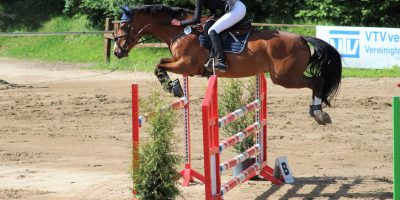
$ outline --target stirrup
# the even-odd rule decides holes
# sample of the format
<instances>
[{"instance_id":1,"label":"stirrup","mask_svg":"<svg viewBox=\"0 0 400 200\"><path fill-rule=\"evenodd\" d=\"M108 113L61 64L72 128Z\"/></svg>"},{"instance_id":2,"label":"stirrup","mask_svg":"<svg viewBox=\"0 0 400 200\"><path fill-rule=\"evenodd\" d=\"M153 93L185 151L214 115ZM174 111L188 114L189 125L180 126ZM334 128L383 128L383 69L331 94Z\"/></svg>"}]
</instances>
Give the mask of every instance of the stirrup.
<instances>
[{"instance_id":1,"label":"stirrup","mask_svg":"<svg viewBox=\"0 0 400 200\"><path fill-rule=\"evenodd\" d=\"M206 63L206 64L203 66L209 70L211 69L211 72L214 64L214 58L210 58Z\"/></svg>"},{"instance_id":2,"label":"stirrup","mask_svg":"<svg viewBox=\"0 0 400 200\"><path fill-rule=\"evenodd\" d=\"M227 67L227 65L222 62L221 61L214 58L210 58L204 66L205 68L211 72L217 71L224 72L226 71Z\"/></svg>"}]
</instances>

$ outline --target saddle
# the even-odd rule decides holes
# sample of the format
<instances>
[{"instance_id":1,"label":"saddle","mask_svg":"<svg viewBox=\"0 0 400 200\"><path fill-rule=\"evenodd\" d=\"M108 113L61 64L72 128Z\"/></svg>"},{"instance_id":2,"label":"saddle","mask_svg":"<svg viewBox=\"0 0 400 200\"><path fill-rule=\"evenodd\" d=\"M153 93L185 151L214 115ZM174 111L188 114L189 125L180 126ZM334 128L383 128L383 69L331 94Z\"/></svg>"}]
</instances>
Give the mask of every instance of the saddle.
<instances>
[{"instance_id":1,"label":"saddle","mask_svg":"<svg viewBox=\"0 0 400 200\"><path fill-rule=\"evenodd\" d=\"M247 45L249 36L253 30L252 24L252 20L243 20L238 23L232 27L226 30L219 34L224 45L224 51L227 53L240 54L244 50ZM206 48L210 50L211 48L211 42L208 35L208 31L215 22L215 20L209 20L205 25L203 29L204 31L200 34L199 39L201 45Z\"/></svg>"}]
</instances>

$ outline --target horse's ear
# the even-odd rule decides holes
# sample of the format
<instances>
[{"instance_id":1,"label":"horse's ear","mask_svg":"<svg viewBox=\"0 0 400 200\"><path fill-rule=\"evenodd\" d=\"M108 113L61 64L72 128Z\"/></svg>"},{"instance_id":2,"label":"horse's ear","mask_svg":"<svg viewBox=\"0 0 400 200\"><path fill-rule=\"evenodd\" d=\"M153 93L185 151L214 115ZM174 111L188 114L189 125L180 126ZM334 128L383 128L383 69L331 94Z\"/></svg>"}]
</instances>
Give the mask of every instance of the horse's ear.
<instances>
[{"instance_id":1,"label":"horse's ear","mask_svg":"<svg viewBox=\"0 0 400 200\"><path fill-rule=\"evenodd\" d=\"M131 21L133 16L133 12L131 11L130 10L128 6L126 5L122 6L124 7L120 7L123 12L123 14L121 18L121 22L124 22Z\"/></svg>"}]
</instances>

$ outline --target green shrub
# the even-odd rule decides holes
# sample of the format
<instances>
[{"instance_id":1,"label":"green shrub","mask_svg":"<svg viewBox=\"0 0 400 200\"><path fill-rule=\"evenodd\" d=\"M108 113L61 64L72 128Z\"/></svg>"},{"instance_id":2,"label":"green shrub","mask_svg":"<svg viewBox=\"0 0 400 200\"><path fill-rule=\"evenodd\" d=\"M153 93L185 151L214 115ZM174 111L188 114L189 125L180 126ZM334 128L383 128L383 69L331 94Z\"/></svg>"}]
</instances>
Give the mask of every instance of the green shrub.
<instances>
[{"instance_id":1,"label":"green shrub","mask_svg":"<svg viewBox=\"0 0 400 200\"><path fill-rule=\"evenodd\" d=\"M133 175L134 189L137 193L139 199L144 200L170 200L174 199L179 195L179 191L177 182L181 176L176 169L176 166L180 160L179 157L173 154L173 146L172 141L174 141L174 134L173 130L175 125L175 116L173 111L163 111L161 112L157 112L150 118L149 122L151 129L146 132L150 133L150 141L147 142L140 146L139 157L139 169L133 169ZM153 102L157 102L155 107L160 107L162 101L159 100L160 95L153 95L148 99L153 99Z\"/></svg>"},{"instance_id":2,"label":"green shrub","mask_svg":"<svg viewBox=\"0 0 400 200\"><path fill-rule=\"evenodd\" d=\"M230 79L222 84L223 89L223 93L219 105L219 114L222 118L226 114L234 111L255 100L255 91L256 87L254 78L249 78L245 79ZM234 135L239 132L243 130L249 126L254 123L254 115L248 114L239 119L227 125L222 128L224 135L228 137ZM234 148L237 152L243 152L254 145L254 137L250 136L241 142L235 145Z\"/></svg>"}]
</instances>

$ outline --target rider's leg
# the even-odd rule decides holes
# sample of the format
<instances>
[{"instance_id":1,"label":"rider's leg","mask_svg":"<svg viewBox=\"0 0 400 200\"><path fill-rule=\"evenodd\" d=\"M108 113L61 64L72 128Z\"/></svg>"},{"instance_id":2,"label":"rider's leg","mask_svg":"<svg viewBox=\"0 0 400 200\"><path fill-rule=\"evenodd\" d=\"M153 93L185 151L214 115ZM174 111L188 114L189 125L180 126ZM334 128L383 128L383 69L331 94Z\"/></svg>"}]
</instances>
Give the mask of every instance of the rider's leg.
<instances>
[{"instance_id":1,"label":"rider's leg","mask_svg":"<svg viewBox=\"0 0 400 200\"><path fill-rule=\"evenodd\" d=\"M212 45L211 55L212 59L212 60L207 63L208 67L215 67L215 70L224 71L226 70L226 67L224 53L223 44L218 34L215 30L211 30L209 33L209 37L211 41Z\"/></svg>"},{"instance_id":2,"label":"rider's leg","mask_svg":"<svg viewBox=\"0 0 400 200\"><path fill-rule=\"evenodd\" d=\"M222 42L218 34L227 29L231 27L243 19L246 13L246 7L241 1L237 1L229 12L228 12L215 22L213 26L209 30L209 34L212 44L212 52L213 62L207 62L208 67L214 66L218 70L224 71L226 68L223 46Z\"/></svg>"},{"instance_id":3,"label":"rider's leg","mask_svg":"<svg viewBox=\"0 0 400 200\"><path fill-rule=\"evenodd\" d=\"M237 23L245 17L246 13L246 7L241 1L237 1L229 12L226 13L213 24L209 30L209 34L211 30L215 30L218 34L227 29L231 27Z\"/></svg>"}]
</instances>

